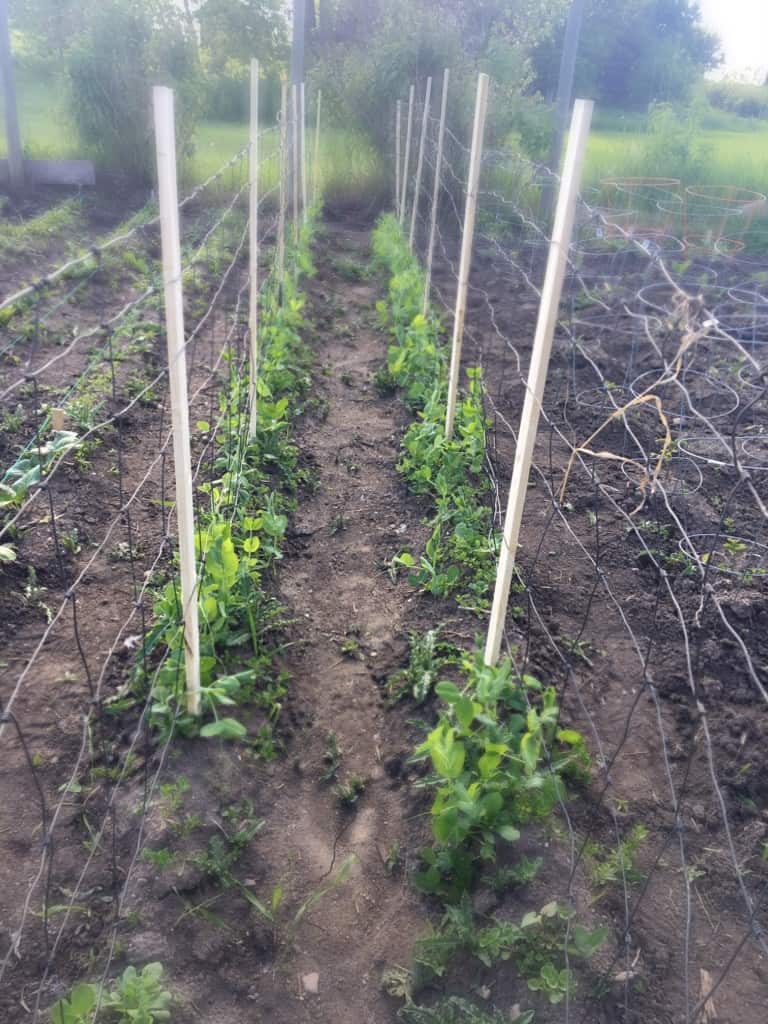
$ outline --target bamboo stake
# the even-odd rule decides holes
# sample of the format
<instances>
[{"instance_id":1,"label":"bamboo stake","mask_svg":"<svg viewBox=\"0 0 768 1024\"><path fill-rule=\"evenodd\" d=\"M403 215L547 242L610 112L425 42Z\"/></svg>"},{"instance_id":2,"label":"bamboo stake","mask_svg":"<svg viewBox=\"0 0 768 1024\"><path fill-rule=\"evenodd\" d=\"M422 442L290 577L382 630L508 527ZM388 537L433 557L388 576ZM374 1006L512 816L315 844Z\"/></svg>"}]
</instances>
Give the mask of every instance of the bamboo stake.
<instances>
[{"instance_id":1,"label":"bamboo stake","mask_svg":"<svg viewBox=\"0 0 768 1024\"><path fill-rule=\"evenodd\" d=\"M401 153L401 111L402 105L400 100L396 100L395 129L395 213L398 220L400 216L400 201Z\"/></svg>"},{"instance_id":2,"label":"bamboo stake","mask_svg":"<svg viewBox=\"0 0 768 1024\"><path fill-rule=\"evenodd\" d=\"M300 125L301 135L300 143L301 163L302 207L303 220L305 224L308 219L307 165L306 154L306 93L305 84L303 81L300 86L300 105L301 121Z\"/></svg>"},{"instance_id":3,"label":"bamboo stake","mask_svg":"<svg viewBox=\"0 0 768 1024\"><path fill-rule=\"evenodd\" d=\"M259 158L258 154L259 118L259 62L253 58L251 62L250 102L250 142L249 157L250 163L249 198L249 309L250 372L249 379L249 437L252 441L256 437L257 417L258 345L258 256L258 174Z\"/></svg>"},{"instance_id":4,"label":"bamboo stake","mask_svg":"<svg viewBox=\"0 0 768 1024\"><path fill-rule=\"evenodd\" d=\"M313 205L316 206L319 200L320 183L320 137L321 115L322 91L318 89L315 133L313 171Z\"/></svg>"},{"instance_id":5,"label":"bamboo stake","mask_svg":"<svg viewBox=\"0 0 768 1024\"><path fill-rule=\"evenodd\" d=\"M414 191L409 238L409 246L412 252L415 238L416 224L420 197L425 145L430 111L432 78L428 76L426 86L419 149L417 163L417 168Z\"/></svg>"},{"instance_id":6,"label":"bamboo stake","mask_svg":"<svg viewBox=\"0 0 768 1024\"><path fill-rule=\"evenodd\" d=\"M453 432L456 407L467 294L471 261L479 180L487 105L489 79L487 74L481 73L478 78L464 222L458 281L446 412L445 437L450 438Z\"/></svg>"},{"instance_id":7,"label":"bamboo stake","mask_svg":"<svg viewBox=\"0 0 768 1024\"><path fill-rule=\"evenodd\" d=\"M287 143L288 91L287 83L283 81L281 87L280 141L279 162L279 203L277 241L277 278L278 286L281 290L285 269L285 228L287 201Z\"/></svg>"},{"instance_id":8,"label":"bamboo stake","mask_svg":"<svg viewBox=\"0 0 768 1024\"><path fill-rule=\"evenodd\" d=\"M405 148L403 170L401 178L401 185L402 189L399 216L400 223L403 224L405 215L407 196L407 186L408 168L410 160L410 152L415 91L415 86L411 84L409 92L409 99Z\"/></svg>"},{"instance_id":9,"label":"bamboo stake","mask_svg":"<svg viewBox=\"0 0 768 1024\"><path fill-rule=\"evenodd\" d=\"M194 537L194 519L186 364L176 157L173 90L165 87L154 87L153 94L165 308L178 528L187 712L195 716L200 715L200 671L196 563Z\"/></svg>"},{"instance_id":10,"label":"bamboo stake","mask_svg":"<svg viewBox=\"0 0 768 1024\"><path fill-rule=\"evenodd\" d=\"M593 109L593 101L577 100L574 107L555 217L532 354L503 532L503 539L485 651L485 663L492 666L499 657L527 487L550 356L575 216L576 203Z\"/></svg>"},{"instance_id":11,"label":"bamboo stake","mask_svg":"<svg viewBox=\"0 0 768 1024\"><path fill-rule=\"evenodd\" d=\"M299 140L298 99L298 86L294 83L291 88L292 139L292 164L291 171L292 175L293 211L293 227L294 243L298 246L299 236L299 179L300 167Z\"/></svg>"},{"instance_id":12,"label":"bamboo stake","mask_svg":"<svg viewBox=\"0 0 768 1024\"><path fill-rule=\"evenodd\" d=\"M447 99L449 80L449 69L445 69L443 77L440 120L439 126L430 225L426 262L425 287L423 306L423 313L426 317L429 304L433 259L441 181L441 174L447 107Z\"/></svg>"}]
</instances>

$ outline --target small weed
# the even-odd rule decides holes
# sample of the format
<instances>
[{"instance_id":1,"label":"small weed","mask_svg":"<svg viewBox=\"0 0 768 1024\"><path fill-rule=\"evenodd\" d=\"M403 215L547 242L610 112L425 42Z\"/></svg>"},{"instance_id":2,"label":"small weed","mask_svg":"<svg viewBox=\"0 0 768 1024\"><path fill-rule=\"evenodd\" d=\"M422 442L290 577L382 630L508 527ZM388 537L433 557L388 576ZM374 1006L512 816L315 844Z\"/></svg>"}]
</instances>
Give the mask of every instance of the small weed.
<instances>
[{"instance_id":1,"label":"small weed","mask_svg":"<svg viewBox=\"0 0 768 1024\"><path fill-rule=\"evenodd\" d=\"M342 761L343 753L338 744L338 739L336 733L332 732L326 736L326 748L323 756L323 760L326 766L323 770L320 777L321 782L328 783L336 779Z\"/></svg>"},{"instance_id":2,"label":"small weed","mask_svg":"<svg viewBox=\"0 0 768 1024\"><path fill-rule=\"evenodd\" d=\"M340 381L343 385L347 387L351 387L353 383L353 374L349 371L343 371L340 376Z\"/></svg>"},{"instance_id":3,"label":"small weed","mask_svg":"<svg viewBox=\"0 0 768 1024\"><path fill-rule=\"evenodd\" d=\"M366 784L364 779L357 775L351 775L346 782L335 785L333 789L334 794L344 808L353 808L365 789Z\"/></svg>"},{"instance_id":4,"label":"small weed","mask_svg":"<svg viewBox=\"0 0 768 1024\"><path fill-rule=\"evenodd\" d=\"M621 883L636 884L642 881L643 877L637 869L635 861L639 848L648 836L648 828L639 822L630 831L629 835L618 843L615 849L610 849L590 841L586 846L585 851L593 861L592 876L594 884L604 890L610 885Z\"/></svg>"},{"instance_id":5,"label":"small weed","mask_svg":"<svg viewBox=\"0 0 768 1024\"><path fill-rule=\"evenodd\" d=\"M440 672L448 665L460 663L460 652L454 645L440 640L440 625L422 634L415 632L409 633L409 662L407 666L389 677L387 684L387 690L390 703L394 704L408 694L419 704L425 701L438 681Z\"/></svg>"}]
</instances>

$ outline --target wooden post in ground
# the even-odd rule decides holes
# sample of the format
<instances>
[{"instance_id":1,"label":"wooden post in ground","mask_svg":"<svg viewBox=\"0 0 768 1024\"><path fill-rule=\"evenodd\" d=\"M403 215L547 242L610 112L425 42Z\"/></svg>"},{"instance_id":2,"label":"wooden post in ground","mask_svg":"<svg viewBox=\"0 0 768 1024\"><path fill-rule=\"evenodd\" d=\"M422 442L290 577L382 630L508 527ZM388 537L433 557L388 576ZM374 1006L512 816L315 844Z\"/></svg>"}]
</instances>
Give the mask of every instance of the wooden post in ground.
<instances>
[{"instance_id":1,"label":"wooden post in ground","mask_svg":"<svg viewBox=\"0 0 768 1024\"><path fill-rule=\"evenodd\" d=\"M313 173L313 205L316 206L319 200L320 188L320 138L322 95L322 91L318 89L317 98L316 123L315 130Z\"/></svg>"},{"instance_id":2,"label":"wooden post in ground","mask_svg":"<svg viewBox=\"0 0 768 1024\"><path fill-rule=\"evenodd\" d=\"M515 564L520 528L547 374L552 343L562 291L575 216L576 203L593 109L593 101L577 100L572 118L545 278L541 294L540 307L518 437L492 608L485 651L485 664L496 664L500 653L511 582Z\"/></svg>"},{"instance_id":3,"label":"wooden post in ground","mask_svg":"<svg viewBox=\"0 0 768 1024\"><path fill-rule=\"evenodd\" d=\"M287 121L288 115L288 86L284 80L281 85L280 145L279 154L279 198L277 240L277 278L278 288L282 289L282 285L285 269L285 228L287 201L287 166L288 158L287 151L288 129Z\"/></svg>"},{"instance_id":4,"label":"wooden post in ground","mask_svg":"<svg viewBox=\"0 0 768 1024\"><path fill-rule=\"evenodd\" d=\"M447 99L449 80L449 69L445 69L443 77L440 118L437 144L429 234L426 259L425 289L423 303L423 315L427 314L430 296L431 280L441 182L441 173L447 109Z\"/></svg>"},{"instance_id":5,"label":"wooden post in ground","mask_svg":"<svg viewBox=\"0 0 768 1024\"><path fill-rule=\"evenodd\" d=\"M489 81L488 75L481 73L478 78L464 222L457 290L446 412L445 437L450 438L453 432L457 398L467 294L470 273L480 169L481 165Z\"/></svg>"},{"instance_id":6,"label":"wooden post in ground","mask_svg":"<svg viewBox=\"0 0 768 1024\"><path fill-rule=\"evenodd\" d=\"M249 401L249 437L252 441L256 437L257 415L258 341L258 298L259 294L258 273L259 256L258 247L258 221L259 125L259 62L254 59L251 63L250 98L249 194L249 334L250 350Z\"/></svg>"},{"instance_id":7,"label":"wooden post in ground","mask_svg":"<svg viewBox=\"0 0 768 1024\"><path fill-rule=\"evenodd\" d=\"M299 180L301 156L299 152L298 90L298 84L293 84L291 88L292 143L292 182L293 204L293 228L294 244L298 246L299 236Z\"/></svg>"},{"instance_id":8,"label":"wooden post in ground","mask_svg":"<svg viewBox=\"0 0 768 1024\"><path fill-rule=\"evenodd\" d=\"M395 215L399 220L400 212L400 194L401 188L400 184L401 166L401 100L396 100L395 127Z\"/></svg>"},{"instance_id":9,"label":"wooden post in ground","mask_svg":"<svg viewBox=\"0 0 768 1024\"><path fill-rule=\"evenodd\" d=\"M301 117L300 134L301 170L302 202L302 218L305 223L308 219L307 161L306 156L306 91L305 84L303 81L300 86L300 113Z\"/></svg>"},{"instance_id":10,"label":"wooden post in ground","mask_svg":"<svg viewBox=\"0 0 768 1024\"><path fill-rule=\"evenodd\" d=\"M200 715L200 673L196 562L194 538L194 521L183 302L173 91L165 87L154 87L153 96L157 165L169 381L171 408L180 565L182 614L187 702L187 712L195 716Z\"/></svg>"},{"instance_id":11,"label":"wooden post in ground","mask_svg":"<svg viewBox=\"0 0 768 1024\"><path fill-rule=\"evenodd\" d=\"M413 251L421 188L421 182L423 169L424 155L430 110L432 78L428 76L425 92L421 131L414 191L409 239L409 247Z\"/></svg>"},{"instance_id":12,"label":"wooden post in ground","mask_svg":"<svg viewBox=\"0 0 768 1024\"><path fill-rule=\"evenodd\" d=\"M7 0L0 0L0 68L4 98L4 107L10 186L12 191L22 190L24 184L24 164L19 125L16 93L11 51Z\"/></svg>"},{"instance_id":13,"label":"wooden post in ground","mask_svg":"<svg viewBox=\"0 0 768 1024\"><path fill-rule=\"evenodd\" d=\"M399 218L401 224L403 224L406 210L408 170L410 161L410 152L415 92L415 86L411 84L409 92L409 98L408 113L406 131L406 140L404 158L403 170L401 178L401 188L402 188L400 205Z\"/></svg>"}]
</instances>

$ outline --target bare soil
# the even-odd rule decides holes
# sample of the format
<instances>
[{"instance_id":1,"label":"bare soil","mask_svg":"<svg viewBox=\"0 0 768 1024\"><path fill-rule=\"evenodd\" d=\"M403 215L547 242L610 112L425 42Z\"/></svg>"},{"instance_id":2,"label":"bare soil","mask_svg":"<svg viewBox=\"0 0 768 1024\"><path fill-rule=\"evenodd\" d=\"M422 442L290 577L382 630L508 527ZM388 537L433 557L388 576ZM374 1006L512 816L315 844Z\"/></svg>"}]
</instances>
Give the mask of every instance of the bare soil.
<instances>
[{"instance_id":1,"label":"bare soil","mask_svg":"<svg viewBox=\"0 0 768 1024\"><path fill-rule=\"evenodd\" d=\"M0 788L0 957L9 955L0 1012L9 1024L28 1020L48 957L42 921L32 916L16 953L9 942L29 881L44 866L31 911L38 912L46 886L50 905L65 904L79 884L77 906L50 967L40 1006L46 1006L81 978L159 959L179 1000L178 1023L393 1024L399 1003L381 990L382 969L409 963L412 944L438 911L415 893L406 876L429 830L428 803L408 758L434 710L386 705L383 683L407 658L407 632L443 623L446 637L469 646L485 621L391 581L384 566L395 553L423 548L427 507L409 495L395 469L406 414L398 400L378 394L373 379L389 343L374 313L384 283L342 274L339 256L367 263L369 227L348 217L325 225L317 246L318 275L305 283L316 366L311 405L298 426L297 442L314 482L301 493L274 588L290 619L280 662L291 678L279 726L280 756L267 762L247 747L187 740L136 746L129 776L119 788L108 830L94 848L93 825L103 820L112 779L85 796L74 793L56 827L53 857L45 860L37 782L51 804L81 752L88 658L100 657L131 609L132 572L150 568L103 557L94 564L78 604L85 658L74 645L71 613L57 625L14 709L25 745L6 723ZM680 1024L685 1018L683 939L690 914L691 1004L702 994L699 970L728 973L714 997L718 1024L763 1024L768 987L768 964L751 942L729 963L748 926L712 784L701 712L689 688L678 622L661 580L626 534L623 518L584 472L573 474L567 522L554 514L547 484L561 479L569 452L546 428L540 435L522 538L521 565L529 590L508 635L526 669L558 687L567 721L584 732L596 762L593 782L548 827L526 830L520 852L545 857L543 873L527 891L476 895L477 909L513 919L555 897L575 903L582 922L610 922L613 934L580 987L569 1018L591 1024ZM710 615L694 639L713 753L736 853L758 895L767 879L758 853L767 836L765 779L760 767L768 721L735 651ZM87 552L70 558L61 577L41 504L40 521L25 532L19 563L3 570L0 597L5 633L2 644L3 700L44 629L44 611L23 595L30 564L53 606ZM472 292L465 362L482 362L494 422L492 453L503 508L514 450L513 438L523 394L513 353L500 340L482 294ZM96 539L121 508L111 452L98 451L86 473L71 466L52 492L57 518ZM492 972L470 962L460 964L441 987L503 1008L536 1006L538 1022L566 1021L565 1010L533 997L509 963ZM482 253L472 283L487 292L525 370L537 308L514 275ZM284 893L274 924L254 910L237 888L221 889L198 865L209 844L244 819L265 819L233 870L239 880L266 905L278 887ZM582 846L587 836L608 849L637 822L650 829L637 865L646 882L595 888ZM123 426L124 487L135 486L157 446L158 410L140 407ZM595 419L573 400L571 353L559 345L546 405L580 440ZM768 610L760 587L737 586L730 601L750 649L765 669ZM134 517L146 552L155 549L164 530L160 469ZM105 726L103 770L117 766L136 739L137 719L128 712ZM157 789L147 819L135 813L157 771L160 783L186 778L190 785L177 804ZM604 474L620 509L634 509L638 495L619 471ZM106 688L115 693L133 664L130 644L112 657ZM683 500L690 531L712 520L702 503L716 488ZM365 785L353 808L344 807L332 787L357 776ZM620 380L627 346L605 348L605 375ZM688 622L698 594L682 575L673 585ZM330 734L342 752L336 780L324 781ZM439 260L435 281L450 306L452 270ZM140 846L173 853L169 866L134 855ZM243 718L256 734L264 716L255 709ZM198 361L201 380L209 359L203 346ZM345 883L334 885L344 864L351 864ZM677 815L670 794L670 777L680 800ZM60 927L55 912L48 928L52 940Z\"/></svg>"}]
</instances>

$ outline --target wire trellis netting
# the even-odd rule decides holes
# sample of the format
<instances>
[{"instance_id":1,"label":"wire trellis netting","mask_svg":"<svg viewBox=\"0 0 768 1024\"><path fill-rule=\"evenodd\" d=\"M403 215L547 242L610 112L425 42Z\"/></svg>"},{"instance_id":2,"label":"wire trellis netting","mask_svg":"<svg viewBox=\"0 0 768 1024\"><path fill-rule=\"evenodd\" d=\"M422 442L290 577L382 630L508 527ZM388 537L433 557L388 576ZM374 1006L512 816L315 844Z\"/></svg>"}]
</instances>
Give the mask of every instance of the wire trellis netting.
<instances>
[{"instance_id":1,"label":"wire trellis netting","mask_svg":"<svg viewBox=\"0 0 768 1024\"><path fill-rule=\"evenodd\" d=\"M596 992L618 991L623 1020L715 1020L716 1007L725 1005L724 1019L758 1020L764 1003L768 831L762 763L767 730L768 437L765 414L768 391L768 235L754 213L764 197L737 187L714 188L661 178L608 180L580 194L523 521L506 641L521 669L556 683L566 719L585 734L595 761L590 789L559 816L568 854L552 895L619 920L618 940L601 961ZM483 153L465 328L464 363L481 366L488 423L488 472L500 531L551 235L541 216L543 193L559 186L559 174L507 147L490 144ZM447 127L441 148L439 118L429 116L420 190L414 160L400 171L408 185L403 220L416 219L415 249L427 264L434 195L438 203L431 299L450 325L454 311L471 150ZM597 849L618 851L619 891L595 890ZM581 994L562 1010L562 1020L595 1020L597 1003ZM416 102L412 123L419 125L424 102Z\"/></svg>"}]
</instances>

